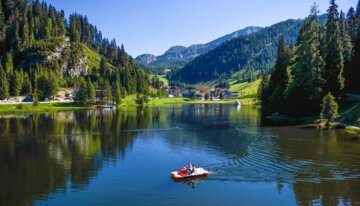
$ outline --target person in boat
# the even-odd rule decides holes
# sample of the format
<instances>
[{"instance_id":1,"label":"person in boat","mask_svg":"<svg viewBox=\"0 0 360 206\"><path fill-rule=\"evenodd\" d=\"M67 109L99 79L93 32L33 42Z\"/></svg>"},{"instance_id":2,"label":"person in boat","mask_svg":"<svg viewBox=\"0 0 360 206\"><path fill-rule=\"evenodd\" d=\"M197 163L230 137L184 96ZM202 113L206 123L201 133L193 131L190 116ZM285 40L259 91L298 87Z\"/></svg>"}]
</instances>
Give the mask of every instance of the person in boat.
<instances>
[{"instance_id":1,"label":"person in boat","mask_svg":"<svg viewBox=\"0 0 360 206\"><path fill-rule=\"evenodd\" d=\"M191 162L189 162L188 173L191 174L192 174L193 170L193 166Z\"/></svg>"},{"instance_id":2,"label":"person in boat","mask_svg":"<svg viewBox=\"0 0 360 206\"><path fill-rule=\"evenodd\" d=\"M194 173L195 171L195 165L193 165L191 173Z\"/></svg>"}]
</instances>

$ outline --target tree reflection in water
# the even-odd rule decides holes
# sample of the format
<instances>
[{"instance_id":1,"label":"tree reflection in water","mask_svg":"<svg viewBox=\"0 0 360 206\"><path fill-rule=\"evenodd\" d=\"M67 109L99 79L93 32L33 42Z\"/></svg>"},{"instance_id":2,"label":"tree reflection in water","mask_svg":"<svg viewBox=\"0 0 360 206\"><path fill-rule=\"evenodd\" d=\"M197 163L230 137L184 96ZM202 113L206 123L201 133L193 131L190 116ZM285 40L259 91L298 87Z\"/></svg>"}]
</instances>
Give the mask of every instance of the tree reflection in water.
<instances>
[{"instance_id":1,"label":"tree reflection in water","mask_svg":"<svg viewBox=\"0 0 360 206\"><path fill-rule=\"evenodd\" d=\"M131 146L136 132L121 132L133 128L145 128L152 121L158 121L158 113L145 112L141 117L134 112L127 112L104 110L82 112L63 112L48 114L40 114L17 116L1 116L0 121L0 189L0 205L22 205L30 203L35 198L45 198L49 194L66 189L66 183L69 178L72 189L80 189L87 186L90 179L100 171L104 163L112 161L119 157L124 157L127 148Z\"/></svg>"}]
</instances>

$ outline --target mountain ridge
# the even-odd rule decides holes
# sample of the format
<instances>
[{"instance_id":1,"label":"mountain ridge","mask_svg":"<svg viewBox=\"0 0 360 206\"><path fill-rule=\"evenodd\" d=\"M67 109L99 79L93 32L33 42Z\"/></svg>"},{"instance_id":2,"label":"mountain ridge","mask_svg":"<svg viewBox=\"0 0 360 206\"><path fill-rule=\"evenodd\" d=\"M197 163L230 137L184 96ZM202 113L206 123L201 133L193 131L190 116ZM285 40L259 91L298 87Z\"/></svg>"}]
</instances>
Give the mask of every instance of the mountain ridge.
<instances>
[{"instance_id":1,"label":"mountain ridge","mask_svg":"<svg viewBox=\"0 0 360 206\"><path fill-rule=\"evenodd\" d=\"M264 74L269 72L275 63L278 43L278 39L282 34L285 37L287 45L294 43L297 39L299 31L304 20L302 19L289 19L264 28L257 32L244 36L233 39L222 44L218 47L204 54L197 57L188 63L183 67L173 71L169 75L170 80L173 82L180 82L190 84L196 84L217 79L232 78L235 76L238 81L244 81L255 80ZM320 15L318 19L319 23L323 25L325 24L327 17L326 15Z\"/></svg>"},{"instance_id":2,"label":"mountain ridge","mask_svg":"<svg viewBox=\"0 0 360 206\"><path fill-rule=\"evenodd\" d=\"M136 57L135 61L146 66L161 67L179 67L184 65L194 59L194 58L214 49L229 40L256 32L262 29L262 27L254 26L249 26L218 38L214 40L204 44L194 44L187 47L179 45L173 46L168 49L164 54L157 56L150 54L143 54Z\"/></svg>"}]
</instances>

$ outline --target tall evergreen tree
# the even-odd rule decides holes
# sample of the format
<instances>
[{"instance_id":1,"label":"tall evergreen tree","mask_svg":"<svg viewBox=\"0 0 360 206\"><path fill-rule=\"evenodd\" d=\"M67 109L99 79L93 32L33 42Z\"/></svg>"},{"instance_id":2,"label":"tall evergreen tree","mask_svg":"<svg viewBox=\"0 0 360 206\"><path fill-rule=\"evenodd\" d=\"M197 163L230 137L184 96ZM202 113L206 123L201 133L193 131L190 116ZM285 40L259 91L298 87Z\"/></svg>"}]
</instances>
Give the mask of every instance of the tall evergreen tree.
<instances>
[{"instance_id":1,"label":"tall evergreen tree","mask_svg":"<svg viewBox=\"0 0 360 206\"><path fill-rule=\"evenodd\" d=\"M341 92L344 87L344 79L343 74L344 62L344 58L343 54L344 50L341 38L340 23L339 17L338 6L334 0L330 0L330 6L328 10L328 20L326 26L326 45L325 64L324 77L325 81L324 92L323 94L326 94L330 92L337 98L339 98Z\"/></svg>"},{"instance_id":2,"label":"tall evergreen tree","mask_svg":"<svg viewBox=\"0 0 360 206\"><path fill-rule=\"evenodd\" d=\"M340 38L342 42L343 51L343 55L345 64L351 61L353 54L353 47L349 33L348 28L349 28L345 18L345 15L341 10L340 15Z\"/></svg>"},{"instance_id":3,"label":"tall evergreen tree","mask_svg":"<svg viewBox=\"0 0 360 206\"><path fill-rule=\"evenodd\" d=\"M22 78L19 72L17 71L15 71L12 76L10 84L10 94L13 96L19 96L21 94L22 84Z\"/></svg>"},{"instance_id":4,"label":"tall evergreen tree","mask_svg":"<svg viewBox=\"0 0 360 206\"><path fill-rule=\"evenodd\" d=\"M122 99L121 94L121 87L118 79L113 83L112 88L113 96L113 100L117 105L121 104Z\"/></svg>"},{"instance_id":5,"label":"tall evergreen tree","mask_svg":"<svg viewBox=\"0 0 360 206\"><path fill-rule=\"evenodd\" d=\"M87 87L86 80L85 82L84 78L80 78L79 81L79 85L78 90L75 97L75 101L80 105L85 106L83 105L87 105L89 99Z\"/></svg>"},{"instance_id":6,"label":"tall evergreen tree","mask_svg":"<svg viewBox=\"0 0 360 206\"><path fill-rule=\"evenodd\" d=\"M29 95L32 91L32 86L28 73L25 73L24 76L23 81L21 94L24 95Z\"/></svg>"},{"instance_id":7,"label":"tall evergreen tree","mask_svg":"<svg viewBox=\"0 0 360 206\"><path fill-rule=\"evenodd\" d=\"M261 100L261 111L262 115L267 115L269 112L269 100L270 94L269 96L269 91L268 87L269 87L270 76L268 75L264 75L259 86L258 91L258 99Z\"/></svg>"},{"instance_id":8,"label":"tall evergreen tree","mask_svg":"<svg viewBox=\"0 0 360 206\"><path fill-rule=\"evenodd\" d=\"M6 57L5 71L8 78L9 79L11 79L12 76L14 71L13 58L11 52L9 52Z\"/></svg>"},{"instance_id":9,"label":"tall evergreen tree","mask_svg":"<svg viewBox=\"0 0 360 206\"><path fill-rule=\"evenodd\" d=\"M306 19L301 29L299 34L297 46L295 47L294 56L290 67L291 73L288 87L285 93L286 93L287 103L289 107L289 113L293 115L302 115L315 114L319 112L319 107L321 100L322 90L324 82L322 78L322 74L325 63L321 54L321 44L323 36L323 31L321 26L317 21L318 10L316 5L314 5L311 11L311 15Z\"/></svg>"},{"instance_id":10,"label":"tall evergreen tree","mask_svg":"<svg viewBox=\"0 0 360 206\"><path fill-rule=\"evenodd\" d=\"M273 72L272 72L269 84L269 88L268 89L270 94L269 105L269 110L273 112L285 112L286 106L284 95L289 80L288 71L287 69L290 61L291 55L289 49L286 45L284 36L279 37L279 43L276 63Z\"/></svg>"},{"instance_id":11,"label":"tall evergreen tree","mask_svg":"<svg viewBox=\"0 0 360 206\"><path fill-rule=\"evenodd\" d=\"M346 18L347 21L349 34L353 42L354 42L356 37L357 31L356 14L356 12L353 7L351 7L348 12Z\"/></svg>"},{"instance_id":12,"label":"tall evergreen tree","mask_svg":"<svg viewBox=\"0 0 360 206\"><path fill-rule=\"evenodd\" d=\"M91 105L92 105L96 103L96 93L95 88L93 84L90 79L90 77L87 81L87 88L88 104Z\"/></svg>"},{"instance_id":13,"label":"tall evergreen tree","mask_svg":"<svg viewBox=\"0 0 360 206\"><path fill-rule=\"evenodd\" d=\"M4 69L3 68L0 62L0 100L2 100L8 98L10 96L9 92L7 76Z\"/></svg>"},{"instance_id":14,"label":"tall evergreen tree","mask_svg":"<svg viewBox=\"0 0 360 206\"><path fill-rule=\"evenodd\" d=\"M351 14L350 13L351 18L348 19L350 27L350 31L353 31L351 36L353 41L353 48L354 53L351 61L346 67L345 72L344 70L346 81L345 80L346 91L349 92L356 93L360 93L359 78L360 80L360 66L359 68L360 62L360 0L359 1L355 15L350 12Z\"/></svg>"}]
</instances>

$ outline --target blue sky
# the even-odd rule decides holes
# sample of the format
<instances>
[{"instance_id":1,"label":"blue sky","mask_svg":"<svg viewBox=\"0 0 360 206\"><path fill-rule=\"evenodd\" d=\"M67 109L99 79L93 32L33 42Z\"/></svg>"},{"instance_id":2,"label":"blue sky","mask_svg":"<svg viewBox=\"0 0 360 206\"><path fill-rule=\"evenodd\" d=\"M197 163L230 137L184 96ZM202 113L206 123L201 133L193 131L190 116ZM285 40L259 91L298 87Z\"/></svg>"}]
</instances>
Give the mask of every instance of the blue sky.
<instances>
[{"instance_id":1,"label":"blue sky","mask_svg":"<svg viewBox=\"0 0 360 206\"><path fill-rule=\"evenodd\" d=\"M177 45L181 45L188 46L192 44L205 43L227 34L248 26L268 26L281 21L291 18L304 18L309 14L310 8L313 4L315 0L100 0L47 0L45 1L53 5L58 9L62 9L66 12L66 16L74 12L87 15L90 22L96 25L104 33L102 34L110 39L115 38L118 44L123 43L127 52L134 57L140 54L147 53L158 55L163 53L172 46ZM356 7L357 0L337 0L338 6L346 12L351 6ZM329 0L316 0L321 12L326 12Z\"/></svg>"}]
</instances>

